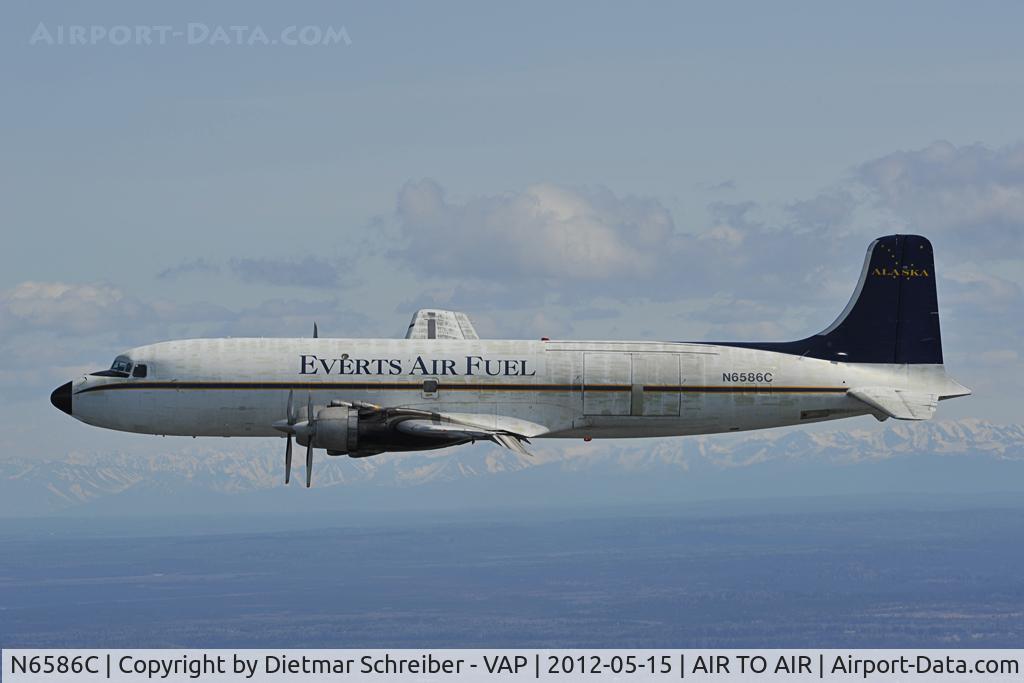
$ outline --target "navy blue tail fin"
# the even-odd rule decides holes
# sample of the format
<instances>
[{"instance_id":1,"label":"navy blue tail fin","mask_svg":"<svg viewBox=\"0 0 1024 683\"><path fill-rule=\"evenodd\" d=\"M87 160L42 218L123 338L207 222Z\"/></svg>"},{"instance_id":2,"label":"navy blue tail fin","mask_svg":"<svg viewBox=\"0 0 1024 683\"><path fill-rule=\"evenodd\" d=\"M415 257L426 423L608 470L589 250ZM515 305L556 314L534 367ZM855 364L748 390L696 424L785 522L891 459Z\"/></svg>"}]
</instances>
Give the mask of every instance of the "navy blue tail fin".
<instances>
[{"instance_id":1,"label":"navy blue tail fin","mask_svg":"<svg viewBox=\"0 0 1024 683\"><path fill-rule=\"evenodd\" d=\"M847 306L834 323L820 333L795 342L771 343L744 343L735 345L838 361L860 363L943 364L932 246L926 238L915 235L891 235L876 239L869 247L857 288Z\"/></svg>"},{"instance_id":2,"label":"navy blue tail fin","mask_svg":"<svg viewBox=\"0 0 1024 683\"><path fill-rule=\"evenodd\" d=\"M896 363L943 364L942 350L936 282L936 275L932 245L926 238L916 235L904 235L902 239L901 265L904 271L898 276L901 283L897 338Z\"/></svg>"},{"instance_id":3,"label":"navy blue tail fin","mask_svg":"<svg viewBox=\"0 0 1024 683\"><path fill-rule=\"evenodd\" d=\"M845 358L849 362L890 363L943 363L932 245L926 238L915 235L892 235L876 239L869 247L857 288L846 309L830 327L806 341L814 341L831 359ZM845 354L836 358L830 352Z\"/></svg>"}]
</instances>

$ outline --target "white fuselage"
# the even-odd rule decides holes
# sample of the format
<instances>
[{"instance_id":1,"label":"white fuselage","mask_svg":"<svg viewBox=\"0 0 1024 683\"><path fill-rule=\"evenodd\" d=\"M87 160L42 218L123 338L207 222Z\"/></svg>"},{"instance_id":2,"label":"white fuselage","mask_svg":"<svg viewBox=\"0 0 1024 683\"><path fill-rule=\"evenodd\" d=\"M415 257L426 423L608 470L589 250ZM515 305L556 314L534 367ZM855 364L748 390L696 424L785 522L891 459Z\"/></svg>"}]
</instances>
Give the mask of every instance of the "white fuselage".
<instances>
[{"instance_id":1,"label":"white fuselage","mask_svg":"<svg viewBox=\"0 0 1024 683\"><path fill-rule=\"evenodd\" d=\"M117 430L153 434L203 436L282 436L273 425L284 418L290 390L299 402L325 406L334 401L365 402L387 407L407 407L460 416L480 427L509 429L530 437L632 437L704 434L799 424L872 413L872 409L846 393L851 386L876 385L940 393L948 381L942 365L897 365L836 362L753 349L693 343L399 339L229 339L168 341L135 348L127 354L134 363L147 365L146 378L86 375L72 383L73 416L87 423Z\"/></svg>"}]
</instances>

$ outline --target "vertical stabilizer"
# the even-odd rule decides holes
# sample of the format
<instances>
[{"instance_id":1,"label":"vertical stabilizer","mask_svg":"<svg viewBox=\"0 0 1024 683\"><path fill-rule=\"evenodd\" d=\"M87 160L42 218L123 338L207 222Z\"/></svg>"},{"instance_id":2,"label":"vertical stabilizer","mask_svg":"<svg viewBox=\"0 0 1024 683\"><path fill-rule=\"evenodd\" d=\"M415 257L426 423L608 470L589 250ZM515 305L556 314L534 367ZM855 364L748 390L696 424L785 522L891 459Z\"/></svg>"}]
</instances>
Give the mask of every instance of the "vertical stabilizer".
<instances>
[{"instance_id":1,"label":"vertical stabilizer","mask_svg":"<svg viewBox=\"0 0 1024 683\"><path fill-rule=\"evenodd\" d=\"M845 309L832 324L820 333L794 342L736 343L729 345L768 350L836 361L858 363L943 364L933 251L930 241L919 235L891 235L876 239L869 246L857 287Z\"/></svg>"}]
</instances>

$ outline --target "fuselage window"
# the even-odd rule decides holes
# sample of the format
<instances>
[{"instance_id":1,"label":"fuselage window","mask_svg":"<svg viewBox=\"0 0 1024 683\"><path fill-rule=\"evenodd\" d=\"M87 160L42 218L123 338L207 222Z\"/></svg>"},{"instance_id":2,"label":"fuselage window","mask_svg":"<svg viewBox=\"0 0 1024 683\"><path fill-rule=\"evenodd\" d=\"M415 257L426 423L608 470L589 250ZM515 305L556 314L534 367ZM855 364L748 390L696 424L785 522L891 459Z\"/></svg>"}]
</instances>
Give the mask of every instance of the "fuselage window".
<instances>
[{"instance_id":1,"label":"fuselage window","mask_svg":"<svg viewBox=\"0 0 1024 683\"><path fill-rule=\"evenodd\" d=\"M145 378L147 375L147 365L143 364L136 364L132 372L132 377L139 378Z\"/></svg>"}]
</instances>

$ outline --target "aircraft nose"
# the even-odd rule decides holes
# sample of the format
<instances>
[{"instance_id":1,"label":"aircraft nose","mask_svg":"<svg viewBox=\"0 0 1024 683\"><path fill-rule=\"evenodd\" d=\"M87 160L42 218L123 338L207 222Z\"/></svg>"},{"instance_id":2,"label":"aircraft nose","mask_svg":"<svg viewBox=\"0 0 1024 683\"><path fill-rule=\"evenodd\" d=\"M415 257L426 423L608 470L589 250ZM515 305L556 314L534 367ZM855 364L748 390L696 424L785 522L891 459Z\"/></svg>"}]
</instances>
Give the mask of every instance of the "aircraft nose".
<instances>
[{"instance_id":1,"label":"aircraft nose","mask_svg":"<svg viewBox=\"0 0 1024 683\"><path fill-rule=\"evenodd\" d=\"M50 400L55 407L69 415L72 415L72 382L67 382L54 390L51 394Z\"/></svg>"}]
</instances>

